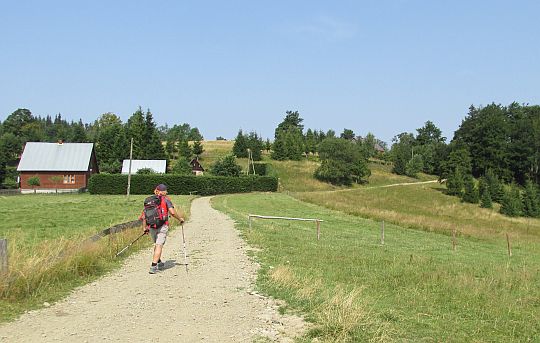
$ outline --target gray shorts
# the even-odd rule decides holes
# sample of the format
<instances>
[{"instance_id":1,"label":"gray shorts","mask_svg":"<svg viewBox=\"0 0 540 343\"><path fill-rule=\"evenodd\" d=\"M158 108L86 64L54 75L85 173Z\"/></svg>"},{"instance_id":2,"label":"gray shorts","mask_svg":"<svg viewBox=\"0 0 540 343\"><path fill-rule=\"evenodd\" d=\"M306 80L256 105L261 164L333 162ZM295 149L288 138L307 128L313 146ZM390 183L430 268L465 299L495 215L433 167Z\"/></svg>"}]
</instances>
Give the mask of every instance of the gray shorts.
<instances>
[{"instance_id":1,"label":"gray shorts","mask_svg":"<svg viewBox=\"0 0 540 343\"><path fill-rule=\"evenodd\" d=\"M150 235L152 239L155 244L163 245L165 244L168 231L169 228L168 225L164 225L157 229L150 229Z\"/></svg>"}]
</instances>

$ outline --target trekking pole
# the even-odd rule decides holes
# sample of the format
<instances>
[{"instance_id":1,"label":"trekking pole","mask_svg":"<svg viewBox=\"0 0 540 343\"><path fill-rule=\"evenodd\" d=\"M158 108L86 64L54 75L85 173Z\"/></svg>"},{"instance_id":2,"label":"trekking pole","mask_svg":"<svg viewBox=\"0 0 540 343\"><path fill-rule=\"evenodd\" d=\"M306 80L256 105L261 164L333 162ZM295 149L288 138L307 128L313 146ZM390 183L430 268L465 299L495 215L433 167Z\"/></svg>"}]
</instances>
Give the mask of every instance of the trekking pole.
<instances>
[{"instance_id":1,"label":"trekking pole","mask_svg":"<svg viewBox=\"0 0 540 343\"><path fill-rule=\"evenodd\" d=\"M144 233L142 234L138 237L132 242L121 250L121 251L117 253L115 257L117 257L132 245L136 242L142 237L146 234L146 232L142 232Z\"/></svg>"},{"instance_id":2,"label":"trekking pole","mask_svg":"<svg viewBox=\"0 0 540 343\"><path fill-rule=\"evenodd\" d=\"M184 259L184 263L186 270L186 274L188 271L188 266L187 257L186 244L184 232L184 228L183 224L181 224L181 228L183 241L183 245Z\"/></svg>"}]
</instances>

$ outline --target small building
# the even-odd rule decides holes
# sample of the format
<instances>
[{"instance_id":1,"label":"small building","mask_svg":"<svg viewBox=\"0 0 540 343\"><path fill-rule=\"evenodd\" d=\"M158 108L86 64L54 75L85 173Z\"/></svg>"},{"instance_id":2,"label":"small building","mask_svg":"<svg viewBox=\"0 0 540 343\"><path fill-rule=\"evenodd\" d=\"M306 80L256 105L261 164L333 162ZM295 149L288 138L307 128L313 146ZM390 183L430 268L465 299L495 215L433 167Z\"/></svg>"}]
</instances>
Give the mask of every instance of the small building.
<instances>
[{"instance_id":1,"label":"small building","mask_svg":"<svg viewBox=\"0 0 540 343\"><path fill-rule=\"evenodd\" d=\"M201 175L203 175L205 170L200 163L197 156L190 161L190 165L192 169L192 173L198 176Z\"/></svg>"},{"instance_id":2,"label":"small building","mask_svg":"<svg viewBox=\"0 0 540 343\"><path fill-rule=\"evenodd\" d=\"M131 169L131 174L136 174L138 170L143 169L152 169L156 173L166 173L166 160L132 160ZM121 174L129 174L129 164L130 160L126 158L123 162L122 170Z\"/></svg>"},{"instance_id":3,"label":"small building","mask_svg":"<svg viewBox=\"0 0 540 343\"><path fill-rule=\"evenodd\" d=\"M86 188L91 175L99 172L95 151L93 143L64 143L60 141L57 143L33 142L27 142L23 151L17 170L20 174L20 187L22 193L39 192L43 193L73 191ZM29 179L37 176L39 179L39 185L33 186L29 185Z\"/></svg>"}]
</instances>

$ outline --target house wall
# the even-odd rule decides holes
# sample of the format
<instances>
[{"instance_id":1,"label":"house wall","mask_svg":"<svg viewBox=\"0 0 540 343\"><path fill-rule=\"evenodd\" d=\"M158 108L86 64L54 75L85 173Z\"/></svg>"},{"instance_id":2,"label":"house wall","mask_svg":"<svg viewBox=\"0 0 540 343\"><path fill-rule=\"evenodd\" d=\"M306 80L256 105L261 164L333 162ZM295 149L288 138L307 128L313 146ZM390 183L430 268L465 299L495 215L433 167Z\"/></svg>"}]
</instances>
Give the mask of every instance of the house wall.
<instances>
[{"instance_id":1,"label":"house wall","mask_svg":"<svg viewBox=\"0 0 540 343\"><path fill-rule=\"evenodd\" d=\"M34 176L38 176L40 179L40 186L36 186L35 189L75 189L86 188L88 180L91 174L90 172L45 172L41 171L37 172L26 172L28 171L20 173L21 182L20 186L22 190L29 189L33 189L33 187L28 184L28 179ZM75 179L75 183L71 183L67 184L63 183L63 180L64 175L74 175ZM56 184L49 179L54 176L60 176L62 180Z\"/></svg>"}]
</instances>

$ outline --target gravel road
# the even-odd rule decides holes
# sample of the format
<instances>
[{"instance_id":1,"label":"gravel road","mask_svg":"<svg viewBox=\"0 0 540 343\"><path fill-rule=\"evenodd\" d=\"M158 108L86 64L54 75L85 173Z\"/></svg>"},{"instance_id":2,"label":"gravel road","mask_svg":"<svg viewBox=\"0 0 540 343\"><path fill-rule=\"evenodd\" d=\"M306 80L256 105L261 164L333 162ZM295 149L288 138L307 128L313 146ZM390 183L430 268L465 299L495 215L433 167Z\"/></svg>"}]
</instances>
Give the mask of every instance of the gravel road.
<instances>
[{"instance_id":1,"label":"gravel road","mask_svg":"<svg viewBox=\"0 0 540 343\"><path fill-rule=\"evenodd\" d=\"M297 316L282 316L277 313L277 302L252 291L258 266L245 255L249 248L239 236L232 219L210 207L210 198L197 198L192 204L190 221L184 226L189 258L189 272L182 264L184 259L181 230L177 229L170 235L164 248L162 260L166 261L166 269L154 275L148 273L152 249L146 249L129 257L120 269L74 291L65 299L46 308L26 313L17 320L0 326L0 342L104 342L108 341L131 342L251 342L255 340L286 342L292 341L292 337L303 333L307 324Z\"/></svg>"}]
</instances>

